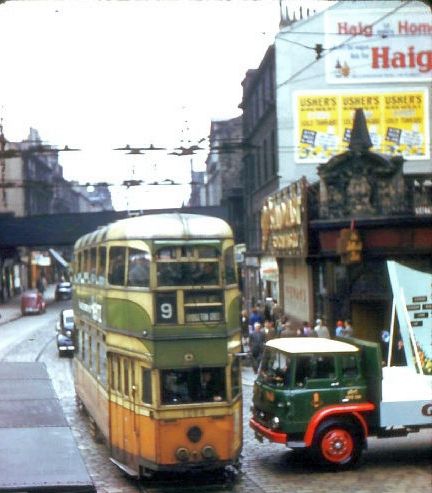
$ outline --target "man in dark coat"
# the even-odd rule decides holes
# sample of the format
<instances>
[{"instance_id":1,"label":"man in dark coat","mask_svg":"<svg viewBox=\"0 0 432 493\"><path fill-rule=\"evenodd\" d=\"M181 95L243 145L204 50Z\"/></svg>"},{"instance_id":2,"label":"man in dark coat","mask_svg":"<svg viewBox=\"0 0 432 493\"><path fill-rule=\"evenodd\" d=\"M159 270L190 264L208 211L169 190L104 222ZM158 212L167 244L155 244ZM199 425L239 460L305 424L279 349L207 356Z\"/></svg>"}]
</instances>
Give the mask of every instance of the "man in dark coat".
<instances>
[{"instance_id":1,"label":"man in dark coat","mask_svg":"<svg viewBox=\"0 0 432 493\"><path fill-rule=\"evenodd\" d=\"M264 350L265 342L265 336L261 329L262 328L261 323L255 321L254 327L254 331L250 334L249 339L249 345L250 353L252 361L252 367L255 374L257 374L258 368L261 361L262 355Z\"/></svg>"}]
</instances>

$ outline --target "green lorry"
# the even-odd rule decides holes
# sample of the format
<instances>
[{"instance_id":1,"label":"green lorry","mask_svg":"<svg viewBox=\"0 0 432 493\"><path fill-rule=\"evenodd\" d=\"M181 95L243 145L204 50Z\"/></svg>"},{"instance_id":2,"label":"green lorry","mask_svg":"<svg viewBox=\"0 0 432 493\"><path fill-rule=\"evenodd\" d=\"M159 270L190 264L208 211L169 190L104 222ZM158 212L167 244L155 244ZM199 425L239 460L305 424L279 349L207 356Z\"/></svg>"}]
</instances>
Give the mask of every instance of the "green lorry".
<instances>
[{"instance_id":1,"label":"green lorry","mask_svg":"<svg viewBox=\"0 0 432 493\"><path fill-rule=\"evenodd\" d=\"M307 448L312 452L317 463L333 469L348 469L358 462L370 436L385 437L402 436L432 425L432 376L419 373L412 367L383 367L380 346L374 343L357 339L333 340L321 338L281 338L269 341L266 345L258 375L254 384L252 414L250 424L258 440L266 439L293 448Z\"/></svg>"}]
</instances>

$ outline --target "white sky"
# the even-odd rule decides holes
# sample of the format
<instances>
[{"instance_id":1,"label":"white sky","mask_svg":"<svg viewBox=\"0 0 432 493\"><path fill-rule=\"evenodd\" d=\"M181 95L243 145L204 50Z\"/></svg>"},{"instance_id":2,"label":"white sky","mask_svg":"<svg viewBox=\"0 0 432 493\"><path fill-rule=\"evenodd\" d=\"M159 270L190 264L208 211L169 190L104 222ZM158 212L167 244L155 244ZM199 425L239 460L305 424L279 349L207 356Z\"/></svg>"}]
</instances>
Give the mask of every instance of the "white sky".
<instances>
[{"instance_id":1,"label":"white sky","mask_svg":"<svg viewBox=\"0 0 432 493\"><path fill-rule=\"evenodd\" d=\"M224 119L238 116L242 92L241 83L248 69L257 67L279 28L279 0L20 0L0 5L0 43L1 51L0 108L6 139L18 142L28 137L29 127L37 128L44 142L61 147L80 147L81 152L59 154L65 178L83 183L104 181L115 183L134 178L151 182L168 178L184 183L190 182L190 157L168 156L165 151L150 152L143 156L129 156L111 149L125 145L146 146L152 144L170 149L208 136L212 119ZM188 199L190 187L186 186L154 186L113 189L113 202L116 209L178 207ZM207 152L201 151L193 157L193 168L202 171Z\"/></svg>"}]
</instances>

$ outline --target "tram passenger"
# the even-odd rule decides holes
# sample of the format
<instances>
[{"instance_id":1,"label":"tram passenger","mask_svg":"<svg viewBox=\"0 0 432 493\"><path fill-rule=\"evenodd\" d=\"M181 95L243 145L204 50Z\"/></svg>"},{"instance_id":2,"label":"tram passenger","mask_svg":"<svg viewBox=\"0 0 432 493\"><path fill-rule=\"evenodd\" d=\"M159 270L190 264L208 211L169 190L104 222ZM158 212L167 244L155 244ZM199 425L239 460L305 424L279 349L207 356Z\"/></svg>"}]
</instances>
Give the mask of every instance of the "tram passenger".
<instances>
[{"instance_id":1,"label":"tram passenger","mask_svg":"<svg viewBox=\"0 0 432 493\"><path fill-rule=\"evenodd\" d=\"M128 277L128 285L133 286L149 286L149 264L143 256L140 256L133 259L130 263Z\"/></svg>"},{"instance_id":2,"label":"tram passenger","mask_svg":"<svg viewBox=\"0 0 432 493\"><path fill-rule=\"evenodd\" d=\"M125 260L123 254L119 254L112 259L110 269L109 277L108 279L110 284L115 285L123 285L125 276Z\"/></svg>"},{"instance_id":3,"label":"tram passenger","mask_svg":"<svg viewBox=\"0 0 432 493\"><path fill-rule=\"evenodd\" d=\"M220 387L215 380L211 372L209 371L205 371L202 373L201 390L201 398L206 401L210 400L218 402L224 400L220 394Z\"/></svg>"}]
</instances>

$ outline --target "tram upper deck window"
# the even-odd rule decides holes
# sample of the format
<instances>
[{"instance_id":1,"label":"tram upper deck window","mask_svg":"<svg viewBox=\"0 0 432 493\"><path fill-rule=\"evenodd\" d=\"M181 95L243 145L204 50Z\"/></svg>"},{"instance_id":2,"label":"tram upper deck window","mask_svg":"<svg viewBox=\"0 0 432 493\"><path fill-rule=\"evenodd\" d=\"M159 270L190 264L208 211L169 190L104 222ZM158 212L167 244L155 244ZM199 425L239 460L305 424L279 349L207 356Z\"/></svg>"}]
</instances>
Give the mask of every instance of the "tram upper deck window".
<instances>
[{"instance_id":1,"label":"tram upper deck window","mask_svg":"<svg viewBox=\"0 0 432 493\"><path fill-rule=\"evenodd\" d=\"M209 246L198 246L197 249L197 254L199 258L218 258L219 254L219 252L216 248Z\"/></svg>"},{"instance_id":2,"label":"tram upper deck window","mask_svg":"<svg viewBox=\"0 0 432 493\"><path fill-rule=\"evenodd\" d=\"M78 252L76 256L75 265L75 281L77 282L81 282L82 274L82 252Z\"/></svg>"},{"instance_id":3,"label":"tram upper deck window","mask_svg":"<svg viewBox=\"0 0 432 493\"><path fill-rule=\"evenodd\" d=\"M98 259L97 274L97 283L103 285L105 282L105 278L106 272L105 274L106 264L106 247L99 247L98 254Z\"/></svg>"},{"instance_id":4,"label":"tram upper deck window","mask_svg":"<svg viewBox=\"0 0 432 493\"><path fill-rule=\"evenodd\" d=\"M109 267L108 280L110 284L123 286L125 283L125 274L126 252L126 247L111 247L109 251Z\"/></svg>"},{"instance_id":5,"label":"tram upper deck window","mask_svg":"<svg viewBox=\"0 0 432 493\"><path fill-rule=\"evenodd\" d=\"M213 285L219 285L219 266L217 262L161 262L157 264L157 270L158 286L187 286L204 285L208 286Z\"/></svg>"},{"instance_id":6,"label":"tram upper deck window","mask_svg":"<svg viewBox=\"0 0 432 493\"><path fill-rule=\"evenodd\" d=\"M92 283L96 283L96 276L97 256L97 251L95 247L94 247L90 249L90 255L89 262L90 260L89 277L89 281Z\"/></svg>"},{"instance_id":7,"label":"tram upper deck window","mask_svg":"<svg viewBox=\"0 0 432 493\"><path fill-rule=\"evenodd\" d=\"M224 274L225 280L225 284L229 285L230 284L236 284L236 274L234 258L234 249L235 248L231 247L226 250L224 256L225 270Z\"/></svg>"},{"instance_id":8,"label":"tram upper deck window","mask_svg":"<svg viewBox=\"0 0 432 493\"><path fill-rule=\"evenodd\" d=\"M83 255L82 272L82 278L83 282L88 282L89 280L89 250L87 249L83 251Z\"/></svg>"},{"instance_id":9,"label":"tram upper deck window","mask_svg":"<svg viewBox=\"0 0 432 493\"><path fill-rule=\"evenodd\" d=\"M215 367L217 368L196 368L183 370L161 370L161 403L169 405L190 403L211 402L218 402L226 400L225 368Z\"/></svg>"},{"instance_id":10,"label":"tram upper deck window","mask_svg":"<svg viewBox=\"0 0 432 493\"><path fill-rule=\"evenodd\" d=\"M176 258L176 248L174 247L168 248L170 247L166 248L163 248L159 250L158 249L157 256L156 254L158 260L172 260Z\"/></svg>"},{"instance_id":11,"label":"tram upper deck window","mask_svg":"<svg viewBox=\"0 0 432 493\"><path fill-rule=\"evenodd\" d=\"M149 287L150 267L150 257L149 253L139 250L130 248L128 258L128 286L145 287Z\"/></svg>"}]
</instances>

